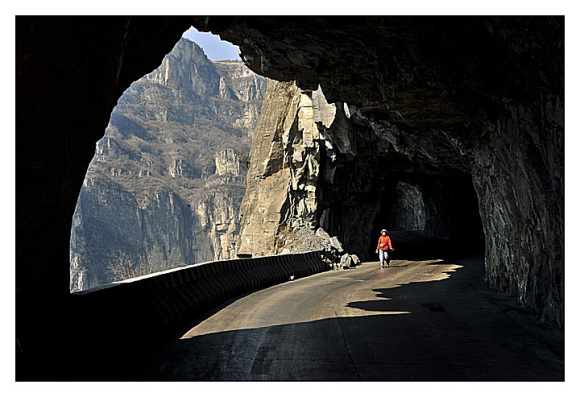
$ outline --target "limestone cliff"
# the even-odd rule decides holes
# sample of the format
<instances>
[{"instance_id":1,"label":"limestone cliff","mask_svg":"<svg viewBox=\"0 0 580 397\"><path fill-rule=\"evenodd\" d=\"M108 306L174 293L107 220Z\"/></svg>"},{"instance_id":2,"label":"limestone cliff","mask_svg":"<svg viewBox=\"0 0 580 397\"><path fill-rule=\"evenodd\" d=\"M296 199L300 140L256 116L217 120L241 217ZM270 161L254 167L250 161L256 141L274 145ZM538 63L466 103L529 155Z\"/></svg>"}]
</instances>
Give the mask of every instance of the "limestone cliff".
<instances>
[{"instance_id":1,"label":"limestone cliff","mask_svg":"<svg viewBox=\"0 0 580 397\"><path fill-rule=\"evenodd\" d=\"M246 169L240 156L249 154L253 130L258 118L267 80L253 73L240 62L210 62L197 44L182 38L159 68L132 84L119 100L104 136L96 145L95 155L86 175L73 220L70 248L71 270L70 290L77 291L113 281L115 277L110 268L124 256L133 264L145 264L153 271L182 265L235 257L237 235L239 231L238 214L245 187Z\"/></svg>"}]
</instances>

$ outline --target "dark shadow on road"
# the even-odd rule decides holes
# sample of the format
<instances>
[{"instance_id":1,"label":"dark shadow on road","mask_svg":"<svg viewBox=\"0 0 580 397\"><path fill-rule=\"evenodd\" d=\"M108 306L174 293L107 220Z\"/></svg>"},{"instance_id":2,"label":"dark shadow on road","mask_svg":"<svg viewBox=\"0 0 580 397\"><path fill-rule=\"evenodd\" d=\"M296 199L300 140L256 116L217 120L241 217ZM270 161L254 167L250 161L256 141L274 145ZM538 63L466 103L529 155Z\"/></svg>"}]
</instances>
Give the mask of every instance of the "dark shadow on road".
<instances>
[{"instance_id":1,"label":"dark shadow on road","mask_svg":"<svg viewBox=\"0 0 580 397\"><path fill-rule=\"evenodd\" d=\"M351 302L346 306L367 311L397 312L406 311L410 311L411 303L409 299L424 296L428 296L439 287L442 291L434 293L437 296L448 296L455 294L455 290L451 290L459 280L458 279L450 280L451 277L458 277L457 272L464 271L464 266L442 260L438 260L425 264L425 266L440 266L442 267L453 266L453 270L443 271L437 276L443 279L428 281L419 281L406 284L393 288L373 289L376 294L377 299L368 301L363 301ZM430 310L437 311L445 311L442 307L441 303L434 302L420 303L425 307L440 308ZM471 275L481 272L475 266L471 265ZM391 268L406 267L410 264L402 265L391 264ZM444 281L454 285L436 285ZM479 277L481 282L483 282L483 278ZM462 295L457 295L458 299ZM473 286L472 282L469 286Z\"/></svg>"},{"instance_id":2,"label":"dark shadow on road","mask_svg":"<svg viewBox=\"0 0 580 397\"><path fill-rule=\"evenodd\" d=\"M404 284L393 288L375 288L376 299L349 303L348 308L360 310L360 315L329 318L313 321L227 331L195 336L189 339L175 339L143 368L139 380L316 380L329 381L352 380L413 381L560 381L564 380L563 337L561 330L538 324L532 312L521 308L511 298L488 291L483 284L483 268L467 261L443 280Z\"/></svg>"}]
</instances>

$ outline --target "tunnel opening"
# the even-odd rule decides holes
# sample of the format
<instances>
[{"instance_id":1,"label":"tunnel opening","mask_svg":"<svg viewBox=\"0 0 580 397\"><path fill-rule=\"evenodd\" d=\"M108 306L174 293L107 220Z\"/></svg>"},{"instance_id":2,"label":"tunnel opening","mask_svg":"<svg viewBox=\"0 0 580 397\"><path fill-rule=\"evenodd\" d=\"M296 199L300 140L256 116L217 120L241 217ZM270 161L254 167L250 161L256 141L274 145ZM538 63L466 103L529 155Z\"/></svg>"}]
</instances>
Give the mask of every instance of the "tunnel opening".
<instances>
[{"instance_id":1,"label":"tunnel opening","mask_svg":"<svg viewBox=\"0 0 580 397\"><path fill-rule=\"evenodd\" d=\"M445 174L403 173L393 173L388 176L377 214L373 223L370 239L371 243L376 241L382 229L387 229L395 248L392 259L418 259L435 255L446 255L483 254L485 246L485 239L476 195L470 175L466 173ZM369 257L375 256L376 245L371 244L367 253Z\"/></svg>"},{"instance_id":2,"label":"tunnel opening","mask_svg":"<svg viewBox=\"0 0 580 397\"><path fill-rule=\"evenodd\" d=\"M377 242L382 230L387 228L395 249L391 258L415 260L435 255L448 257L474 254L483 256L485 249L485 237L479 203L472 176L455 152L436 136L430 136L437 148L431 156L410 156L394 147L383 148L383 153L377 156L375 134L359 124L353 124L351 141L357 143L358 155L339 154L322 148L321 158L332 160L321 161L321 175L332 175L331 181L323 177L320 181L320 227L338 237L346 251L356 255L362 260L377 260ZM407 131L408 135L415 135L417 131Z\"/></svg>"},{"instance_id":3,"label":"tunnel opening","mask_svg":"<svg viewBox=\"0 0 580 397\"><path fill-rule=\"evenodd\" d=\"M103 136L96 144L95 153L86 173L73 217L70 242L69 288L72 293L191 264L234 258L236 253L237 215L245 189L248 154L251 146L253 127L256 123L265 90L266 78L254 74L239 60L237 47L221 41L218 36L190 29L186 31L157 68L132 83L118 100Z\"/></svg>"}]
</instances>

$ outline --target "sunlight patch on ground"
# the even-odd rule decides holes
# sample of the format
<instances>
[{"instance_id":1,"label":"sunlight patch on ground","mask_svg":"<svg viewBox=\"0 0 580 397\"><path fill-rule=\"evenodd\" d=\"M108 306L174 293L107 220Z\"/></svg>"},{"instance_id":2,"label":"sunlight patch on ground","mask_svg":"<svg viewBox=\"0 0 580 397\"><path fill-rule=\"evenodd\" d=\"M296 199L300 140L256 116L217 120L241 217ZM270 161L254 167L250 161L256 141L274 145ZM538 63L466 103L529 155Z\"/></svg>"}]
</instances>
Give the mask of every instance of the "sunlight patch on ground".
<instances>
[{"instance_id":1,"label":"sunlight patch on ground","mask_svg":"<svg viewBox=\"0 0 580 397\"><path fill-rule=\"evenodd\" d=\"M270 327L305 324L317 321L345 318L412 314L405 308L403 300L391 298L389 291L399 289L404 285L445 280L463 266L446 262L440 258L426 261L392 261L389 268L379 269L369 262L363 263L359 268L345 271L337 271L319 275L315 284L310 283L308 288L298 289L304 280L299 280L285 286L279 285L274 299L267 295L242 298L191 328L179 339L189 339L198 336L224 332L258 329L266 329ZM315 290L326 291L321 297L309 291ZM257 300L248 306L246 299Z\"/></svg>"},{"instance_id":2,"label":"sunlight patch on ground","mask_svg":"<svg viewBox=\"0 0 580 397\"><path fill-rule=\"evenodd\" d=\"M292 321L274 321L265 323L242 326L220 326L219 331L212 327L208 327L203 323L197 325L180 337L181 340L194 338L200 336L224 332L250 330L260 328L266 328L280 326L295 325L306 324L315 321L337 319L348 317L364 317L384 315L392 315L411 314L407 311L395 311L387 312L383 311L371 312L367 311L361 312L357 310L355 314L353 309L353 313L339 316L321 316L318 318L312 318L305 321L298 322Z\"/></svg>"}]
</instances>

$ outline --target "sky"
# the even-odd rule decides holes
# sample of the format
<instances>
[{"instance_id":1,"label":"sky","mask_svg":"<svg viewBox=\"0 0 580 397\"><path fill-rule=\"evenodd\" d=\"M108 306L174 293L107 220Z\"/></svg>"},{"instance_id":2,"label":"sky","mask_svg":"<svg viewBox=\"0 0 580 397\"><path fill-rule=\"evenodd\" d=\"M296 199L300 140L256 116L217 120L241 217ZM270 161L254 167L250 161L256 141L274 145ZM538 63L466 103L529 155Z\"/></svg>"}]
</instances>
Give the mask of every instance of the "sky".
<instances>
[{"instance_id":1,"label":"sky","mask_svg":"<svg viewBox=\"0 0 580 397\"><path fill-rule=\"evenodd\" d=\"M198 31L192 27L184 33L183 36L193 41L201 47L211 61L228 60L240 60L238 53L238 47L226 41L222 41L218 36L210 33Z\"/></svg>"}]
</instances>

